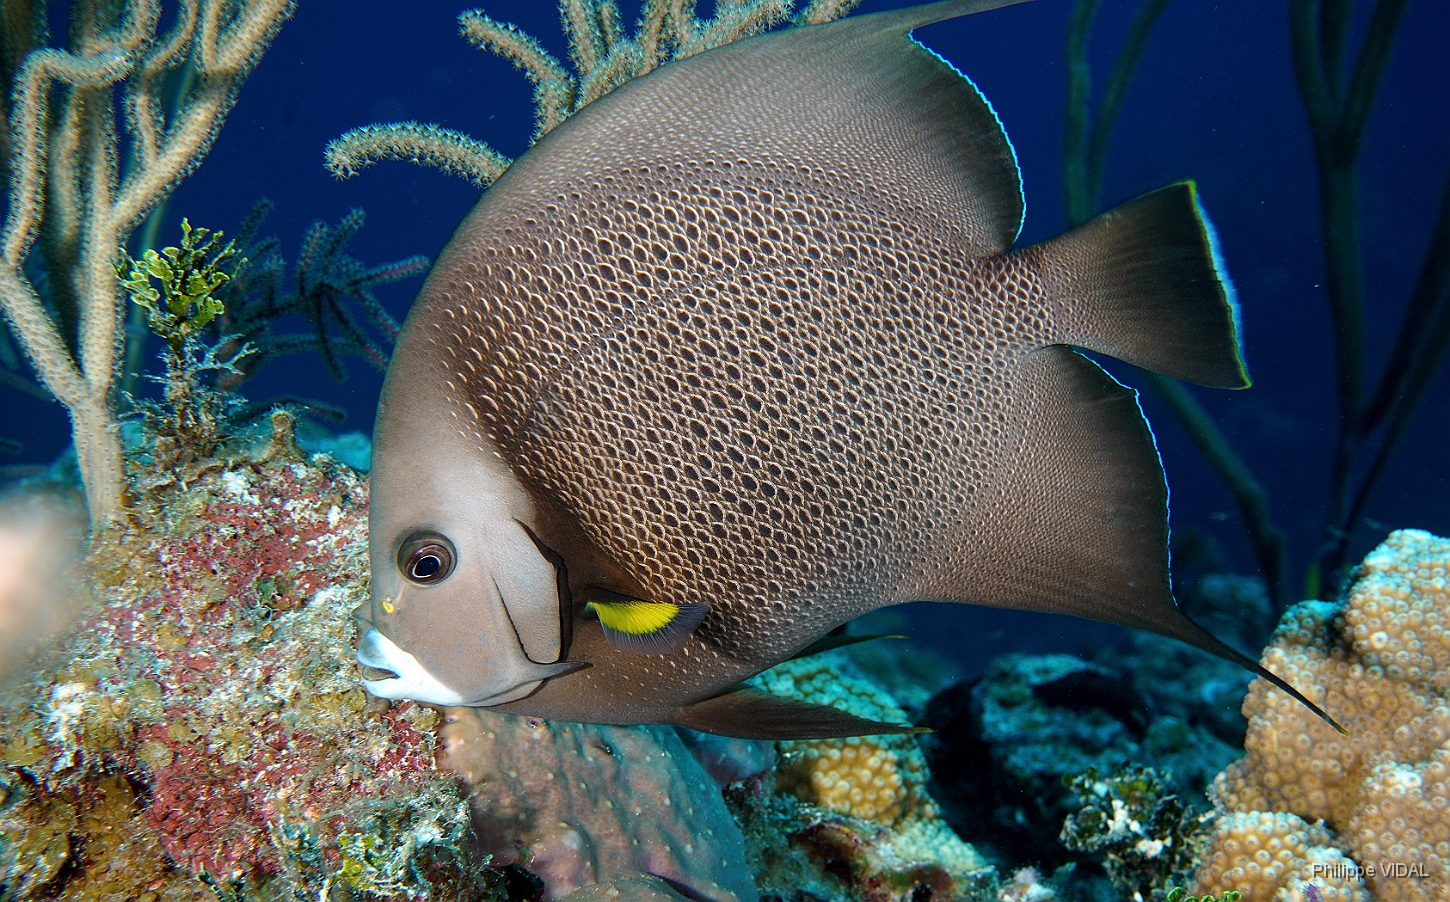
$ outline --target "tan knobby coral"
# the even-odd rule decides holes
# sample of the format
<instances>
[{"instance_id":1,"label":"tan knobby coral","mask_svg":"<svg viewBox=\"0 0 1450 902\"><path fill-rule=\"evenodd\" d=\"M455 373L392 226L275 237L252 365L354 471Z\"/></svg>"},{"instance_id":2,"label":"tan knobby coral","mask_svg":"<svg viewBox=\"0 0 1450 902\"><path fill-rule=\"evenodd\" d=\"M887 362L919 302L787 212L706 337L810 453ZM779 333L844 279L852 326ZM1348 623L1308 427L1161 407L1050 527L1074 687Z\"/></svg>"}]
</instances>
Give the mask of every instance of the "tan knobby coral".
<instances>
[{"instance_id":1,"label":"tan knobby coral","mask_svg":"<svg viewBox=\"0 0 1450 902\"><path fill-rule=\"evenodd\" d=\"M734 784L726 793L746 836L746 853L763 898L800 896L868 902L908 902L925 898L965 902L995 898L996 871L942 819L927 790L929 770L915 736L907 734L777 743L776 774ZM857 667L844 649L785 662L753 679L753 686L771 694L836 707L863 718L892 723L909 722L894 696Z\"/></svg>"},{"instance_id":2,"label":"tan knobby coral","mask_svg":"<svg viewBox=\"0 0 1450 902\"><path fill-rule=\"evenodd\" d=\"M1214 832L1201 853L1195 893L1221 896L1230 890L1242 893L1244 902L1298 902L1309 899L1304 887L1312 883L1321 902L1369 902L1356 864L1334 845L1332 833L1321 825L1311 825L1293 814L1257 812L1229 813L1216 820Z\"/></svg>"},{"instance_id":3,"label":"tan knobby coral","mask_svg":"<svg viewBox=\"0 0 1450 902\"><path fill-rule=\"evenodd\" d=\"M1304 707L1261 681L1254 682L1242 709L1250 720L1245 757L1227 768L1215 781L1214 796L1225 812L1289 812L1308 822L1323 820L1364 871L1365 884L1380 901L1450 898L1450 717L1450 587L1450 542L1421 531L1406 530L1393 533L1360 567L1345 598L1340 603L1304 602L1287 612L1262 663L1293 684L1307 689L1350 732L1346 737L1335 732ZM1199 891L1227 889L1210 866L1199 870Z\"/></svg>"}]
</instances>

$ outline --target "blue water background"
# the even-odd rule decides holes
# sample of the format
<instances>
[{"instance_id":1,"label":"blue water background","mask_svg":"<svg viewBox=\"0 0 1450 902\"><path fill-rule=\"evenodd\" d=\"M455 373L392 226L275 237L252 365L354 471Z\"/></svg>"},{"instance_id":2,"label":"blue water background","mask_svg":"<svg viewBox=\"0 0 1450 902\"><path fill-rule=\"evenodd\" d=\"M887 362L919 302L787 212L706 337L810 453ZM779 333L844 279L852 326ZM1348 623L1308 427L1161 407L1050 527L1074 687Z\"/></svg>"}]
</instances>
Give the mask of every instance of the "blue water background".
<instances>
[{"instance_id":1,"label":"blue water background","mask_svg":"<svg viewBox=\"0 0 1450 902\"><path fill-rule=\"evenodd\" d=\"M1330 321L1322 281L1316 168L1289 57L1287 2L1177 0L1159 22L1125 106L1108 158L1102 201L1106 207L1171 181L1193 177L1216 224L1243 307L1246 349L1256 387L1243 392L1195 390L1268 490L1276 521L1290 533L1296 582L1320 538L1335 423ZM211 228L234 229L261 196L277 204L264 231L278 235L290 263L310 221L335 222L354 206L367 209L367 225L351 246L354 255L371 264L420 253L434 258L479 193L466 182L406 163L384 163L342 182L322 169L325 142L354 126L409 118L462 130L512 157L523 151L532 132L531 87L509 64L470 46L456 34L459 3L304 0L250 80L206 163L176 191L161 243L175 243L181 217ZM1450 155L1450 10L1443 0L1411 0L1370 126L1360 168L1364 272L1367 280L1371 373L1378 372L1419 267ZM1042 1L929 27L918 37L970 75L995 106L1020 156L1027 199L1024 244L1062 231L1061 169L1067 0ZM1391 527L1412 526L1450 534L1450 380L1442 374L1366 513L1375 525L1360 531L1352 553L1361 554ZM930 645L959 654L970 669L1001 651L1066 649L1113 640L1119 633L1073 620L960 607L914 606L911 630ZM1215 536L1240 572L1253 569L1230 498L1172 417L1145 395L1171 484L1173 525ZM333 383L318 358L304 355L275 361L244 389L251 399L298 393L344 406L349 416L340 428L369 432L382 375L351 359L346 384ZM25 462L49 461L63 450L69 435L63 410L0 387L4 434L26 442ZM566 50L552 2L498 0L483 7L492 16L519 24L562 59ZM1096 88L1100 90L1136 3L1108 0L1099 15L1092 46ZM421 279L380 290L389 310L402 318ZM863 12L901 5L867 1Z\"/></svg>"}]
</instances>

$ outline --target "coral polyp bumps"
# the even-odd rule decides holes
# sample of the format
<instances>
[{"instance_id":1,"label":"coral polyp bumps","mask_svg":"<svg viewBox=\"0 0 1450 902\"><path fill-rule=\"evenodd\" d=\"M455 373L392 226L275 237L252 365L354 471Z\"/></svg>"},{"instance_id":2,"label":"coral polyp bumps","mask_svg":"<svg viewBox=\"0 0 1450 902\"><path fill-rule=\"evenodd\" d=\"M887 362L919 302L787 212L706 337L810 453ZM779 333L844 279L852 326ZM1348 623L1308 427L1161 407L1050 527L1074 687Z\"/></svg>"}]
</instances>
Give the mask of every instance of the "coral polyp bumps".
<instances>
[{"instance_id":1,"label":"coral polyp bumps","mask_svg":"<svg viewBox=\"0 0 1450 902\"><path fill-rule=\"evenodd\" d=\"M1255 682L1243 707L1250 720L1245 756L1217 777L1213 793L1224 812L1197 877L1202 892L1243 889L1246 902L1261 902L1313 883L1323 898L1364 898L1365 890L1381 901L1450 898L1450 637L1450 542L1415 529L1396 532L1365 559L1341 603L1304 602L1286 613L1263 659L1266 666L1299 684L1322 687L1324 705L1349 731L1344 736L1301 716L1283 696Z\"/></svg>"}]
</instances>

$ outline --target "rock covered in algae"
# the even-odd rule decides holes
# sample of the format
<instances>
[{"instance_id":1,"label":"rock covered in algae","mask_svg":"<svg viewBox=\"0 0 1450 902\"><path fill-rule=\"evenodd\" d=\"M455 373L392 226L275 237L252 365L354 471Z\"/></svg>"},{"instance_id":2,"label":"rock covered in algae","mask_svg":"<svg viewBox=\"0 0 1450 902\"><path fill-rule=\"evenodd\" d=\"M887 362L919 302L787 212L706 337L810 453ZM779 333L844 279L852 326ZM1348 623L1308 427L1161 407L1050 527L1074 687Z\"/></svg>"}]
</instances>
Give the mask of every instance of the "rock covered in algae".
<instances>
[{"instance_id":1,"label":"rock covered in algae","mask_svg":"<svg viewBox=\"0 0 1450 902\"><path fill-rule=\"evenodd\" d=\"M544 880L545 898L559 898L588 886L626 881L614 889L629 893L658 891L658 886L630 881L649 875L714 902L754 902L758 894L745 863L742 835L725 806L719 790L670 726L627 727L553 722L473 708L449 708L440 735L439 766L465 779L478 845L498 864L519 864Z\"/></svg>"},{"instance_id":2,"label":"rock covered in algae","mask_svg":"<svg viewBox=\"0 0 1450 902\"><path fill-rule=\"evenodd\" d=\"M0 879L7 898L214 899L490 899L538 897L526 867L542 878L545 897L682 901L680 890L718 902L754 902L755 892L737 829L713 784L670 728L560 725L467 709L451 712L449 725L431 708L370 700L360 687L351 611L367 594L366 478L324 456L305 461L286 435L274 436L260 463L206 466L193 484L144 504L131 521L99 537L86 561L95 606L4 703L0 779ZM442 764L477 779L466 785L434 759L441 752ZM485 764L465 765L473 752L484 752Z\"/></svg>"},{"instance_id":3,"label":"rock covered in algae","mask_svg":"<svg viewBox=\"0 0 1450 902\"><path fill-rule=\"evenodd\" d=\"M1355 571L1341 602L1303 602L1286 612L1261 663L1306 693L1349 731L1340 735L1303 706L1261 680L1254 681L1242 707L1250 722L1244 757L1226 768L1214 782L1214 793L1224 815L1293 815L1306 825L1320 822L1334 834L1298 841L1303 847L1341 847L1363 871L1364 882L1373 898L1391 902L1450 898L1450 541L1414 529L1394 532ZM1258 885L1266 882L1259 849L1241 844L1238 855L1217 855L1198 870L1198 887L1204 892L1230 887L1240 870ZM1286 867L1274 872L1286 880L1300 872ZM1316 885L1327 900L1327 885L1322 879Z\"/></svg>"},{"instance_id":4,"label":"rock covered in algae","mask_svg":"<svg viewBox=\"0 0 1450 902\"><path fill-rule=\"evenodd\" d=\"M13 898L215 898L215 893L298 894L316 898L337 886L392 898L476 896L488 892L491 878L461 849L468 829L467 805L452 779L434 769L436 714L412 703L380 709L361 690L354 660L355 631L348 612L366 596L366 482L353 471L324 458L278 466L242 463L203 472L194 484L139 505L131 519L98 535L85 562L94 604L27 679L12 686L0 712L0 749L5 797L0 819L0 878Z\"/></svg>"},{"instance_id":5,"label":"rock covered in algae","mask_svg":"<svg viewBox=\"0 0 1450 902\"><path fill-rule=\"evenodd\" d=\"M1066 783L1089 770L1111 775L1126 761L1146 764L1172 776L1170 790L1186 802L1203 807L1203 793L1216 772L1234 758L1234 751L1203 720L1156 714L1157 698L1138 692L1131 679L1101 665L1067 655L1008 655L994 661L987 675L978 682L956 684L932 698L925 723L936 731L926 738L928 761L940 777L931 784L948 821L961 834L999 862L1033 862L1053 869L1071 858L1058 839L1065 818L1078 808ZM1171 686L1167 691L1176 700L1182 694Z\"/></svg>"}]
</instances>

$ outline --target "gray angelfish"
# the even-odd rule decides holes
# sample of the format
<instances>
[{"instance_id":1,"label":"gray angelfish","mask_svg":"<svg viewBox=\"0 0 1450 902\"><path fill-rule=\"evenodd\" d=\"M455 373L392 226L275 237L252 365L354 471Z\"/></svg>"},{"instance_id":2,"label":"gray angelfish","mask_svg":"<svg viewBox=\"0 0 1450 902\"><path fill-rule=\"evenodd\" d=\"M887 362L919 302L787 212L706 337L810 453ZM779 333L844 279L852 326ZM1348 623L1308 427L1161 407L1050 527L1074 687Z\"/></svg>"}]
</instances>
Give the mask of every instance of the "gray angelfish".
<instances>
[{"instance_id":1,"label":"gray angelfish","mask_svg":"<svg viewBox=\"0 0 1450 902\"><path fill-rule=\"evenodd\" d=\"M1159 189L1054 240L1014 250L1024 211L1016 157L991 106L966 77L911 38L911 29L1016 0L955 0L759 36L662 67L582 109L513 164L457 229L407 319L388 373L375 429L370 526L372 596L359 649L370 693L571 721L674 724L746 738L813 737L907 729L738 689L739 682L808 648L834 627L877 607L922 599L1066 613L1156 631L1240 663L1306 703L1294 688L1196 626L1176 606L1169 586L1167 488L1152 436L1135 397L1074 346L1213 387L1246 388L1232 288L1191 182Z\"/></svg>"}]
</instances>

